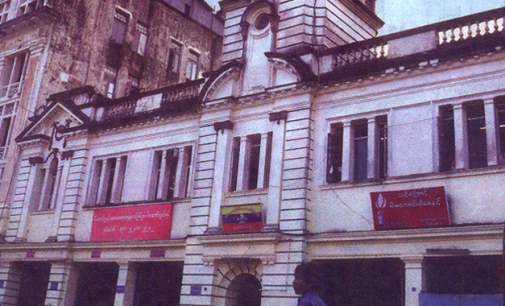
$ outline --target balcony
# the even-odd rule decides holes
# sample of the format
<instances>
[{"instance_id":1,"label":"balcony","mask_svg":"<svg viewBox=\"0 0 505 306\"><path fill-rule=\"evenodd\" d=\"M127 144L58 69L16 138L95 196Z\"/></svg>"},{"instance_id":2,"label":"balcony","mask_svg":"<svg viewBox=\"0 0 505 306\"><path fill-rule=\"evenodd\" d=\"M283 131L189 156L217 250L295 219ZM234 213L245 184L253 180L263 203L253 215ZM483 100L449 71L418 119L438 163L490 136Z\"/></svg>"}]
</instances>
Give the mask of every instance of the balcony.
<instances>
[{"instance_id":1,"label":"balcony","mask_svg":"<svg viewBox=\"0 0 505 306\"><path fill-rule=\"evenodd\" d=\"M35 27L39 27L44 26L59 19L60 15L56 10L57 6L58 0L36 0L31 8L26 10L26 13L22 13L22 15L9 19L7 22L0 24L0 35L9 35L19 33L26 29L32 29Z\"/></svg>"},{"instance_id":2,"label":"balcony","mask_svg":"<svg viewBox=\"0 0 505 306\"><path fill-rule=\"evenodd\" d=\"M20 97L22 88L23 82L19 82L15 83L9 84L0 88L0 101L10 99L14 99Z\"/></svg>"},{"instance_id":3,"label":"balcony","mask_svg":"<svg viewBox=\"0 0 505 306\"><path fill-rule=\"evenodd\" d=\"M341 46L323 51L321 63L332 63L323 65L322 73L323 79L344 80L353 78L385 73L400 69L409 69L430 61L442 61L496 51L505 46L504 24L505 8L501 8L450 20L363 41Z\"/></svg>"},{"instance_id":4,"label":"balcony","mask_svg":"<svg viewBox=\"0 0 505 306\"><path fill-rule=\"evenodd\" d=\"M107 102L104 103L104 110L103 115L99 121L103 123L106 122L128 122L134 120L143 120L159 116L168 116L182 112L191 111L198 106L200 88L203 83L203 79L199 80L171 86L154 91L140 94L142 95L131 96Z\"/></svg>"}]
</instances>

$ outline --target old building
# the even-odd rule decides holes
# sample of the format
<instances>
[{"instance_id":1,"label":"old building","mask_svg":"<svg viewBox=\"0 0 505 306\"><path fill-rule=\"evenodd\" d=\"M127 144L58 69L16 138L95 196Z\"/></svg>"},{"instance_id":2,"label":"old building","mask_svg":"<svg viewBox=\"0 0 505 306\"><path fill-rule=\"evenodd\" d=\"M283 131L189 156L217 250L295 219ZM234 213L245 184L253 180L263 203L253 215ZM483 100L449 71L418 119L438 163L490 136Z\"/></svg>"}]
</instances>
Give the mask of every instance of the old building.
<instances>
[{"instance_id":1,"label":"old building","mask_svg":"<svg viewBox=\"0 0 505 306\"><path fill-rule=\"evenodd\" d=\"M149 88L134 95L107 99L107 87L93 79L65 88L42 86L48 93L42 107L15 138L20 150L5 218L5 242L0 247L0 303L7 305L24 305L33 301L53 305L295 305L296 296L291 285L295 266L303 260L315 260L323 269L321 295L328 305L437 305L469 300L472 305L499 305L504 282L502 255L503 226L505 221L505 88L502 81L505 69L503 8L393 34L375 37L383 22L374 14L374 1L348 0L316 1L221 0L224 23L222 66L196 79L179 84ZM179 54L169 47L168 62ZM163 78L154 72L148 78Z\"/></svg>"},{"instance_id":2,"label":"old building","mask_svg":"<svg viewBox=\"0 0 505 306\"><path fill-rule=\"evenodd\" d=\"M27 124L27 119L41 113L49 95L62 91L89 86L93 87L92 95L101 95L95 99L103 101L133 95L146 91L200 78L202 73L217 69L220 65L223 23L203 0L195 1L78 1L72 2L52 0L1 0L0 5L0 70L2 74L0 86L0 202L3 206L9 193L9 179L13 174L17 148L12 138L19 134Z\"/></svg>"}]
</instances>

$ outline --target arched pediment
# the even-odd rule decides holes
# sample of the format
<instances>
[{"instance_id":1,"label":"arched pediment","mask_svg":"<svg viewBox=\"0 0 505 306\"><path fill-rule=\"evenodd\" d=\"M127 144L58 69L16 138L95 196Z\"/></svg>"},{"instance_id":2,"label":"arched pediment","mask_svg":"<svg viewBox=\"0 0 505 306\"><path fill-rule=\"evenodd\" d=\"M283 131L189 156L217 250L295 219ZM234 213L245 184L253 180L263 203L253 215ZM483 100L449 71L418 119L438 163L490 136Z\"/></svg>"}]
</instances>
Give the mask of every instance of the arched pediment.
<instances>
[{"instance_id":1,"label":"arched pediment","mask_svg":"<svg viewBox=\"0 0 505 306\"><path fill-rule=\"evenodd\" d=\"M201 91L200 100L204 102L223 98L236 96L242 71L242 65L239 61L235 61L227 64L222 67L218 70L212 73Z\"/></svg>"}]
</instances>

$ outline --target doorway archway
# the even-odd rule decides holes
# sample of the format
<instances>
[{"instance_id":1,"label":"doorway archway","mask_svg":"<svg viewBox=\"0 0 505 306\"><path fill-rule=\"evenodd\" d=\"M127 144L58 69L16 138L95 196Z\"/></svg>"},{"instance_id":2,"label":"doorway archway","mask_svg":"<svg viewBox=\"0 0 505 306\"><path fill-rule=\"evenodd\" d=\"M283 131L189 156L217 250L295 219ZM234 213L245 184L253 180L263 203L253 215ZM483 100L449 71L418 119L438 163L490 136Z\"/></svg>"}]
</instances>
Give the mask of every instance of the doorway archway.
<instances>
[{"instance_id":1,"label":"doorway archway","mask_svg":"<svg viewBox=\"0 0 505 306\"><path fill-rule=\"evenodd\" d=\"M233 278L228 287L226 293L226 299L225 306L261 306L261 284L259 280L254 276L248 273L242 273Z\"/></svg>"}]
</instances>

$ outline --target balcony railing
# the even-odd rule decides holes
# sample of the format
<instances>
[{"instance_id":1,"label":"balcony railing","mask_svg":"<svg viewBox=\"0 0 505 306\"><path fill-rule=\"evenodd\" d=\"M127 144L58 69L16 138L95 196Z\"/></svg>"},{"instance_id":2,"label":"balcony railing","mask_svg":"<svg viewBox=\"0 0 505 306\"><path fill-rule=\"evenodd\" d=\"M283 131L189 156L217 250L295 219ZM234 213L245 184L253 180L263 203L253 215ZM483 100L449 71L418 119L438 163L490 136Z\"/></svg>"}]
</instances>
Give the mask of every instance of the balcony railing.
<instances>
[{"instance_id":1,"label":"balcony railing","mask_svg":"<svg viewBox=\"0 0 505 306\"><path fill-rule=\"evenodd\" d=\"M369 73L374 73L392 68L396 65L415 65L415 59L425 61L427 56L433 56L443 58L448 58L456 55L460 56L466 53L486 52L494 50L498 46L505 45L504 34L505 20L505 8L497 9L433 24L345 45L324 51L322 57L332 56L332 62L331 70L326 69L323 73L331 71L344 78Z\"/></svg>"},{"instance_id":2,"label":"balcony railing","mask_svg":"<svg viewBox=\"0 0 505 306\"><path fill-rule=\"evenodd\" d=\"M204 80L198 80L191 82L170 86L150 93L146 93L138 96L127 97L113 101L107 103L101 121L112 121L135 116L137 115L150 113L167 114L176 113L191 109L198 103L198 98L200 91L200 87Z\"/></svg>"},{"instance_id":3,"label":"balcony railing","mask_svg":"<svg viewBox=\"0 0 505 306\"><path fill-rule=\"evenodd\" d=\"M462 40L467 40L478 37L486 36L492 34L496 34L503 31L504 27L504 20L503 15L483 15L485 16L469 19L463 18L460 20L458 19L459 22L454 24L447 24L448 28L444 27L441 28L438 33L439 39L439 45L443 45Z\"/></svg>"},{"instance_id":4,"label":"balcony railing","mask_svg":"<svg viewBox=\"0 0 505 306\"><path fill-rule=\"evenodd\" d=\"M8 85L1 87L0 94L0 100L7 99L15 98L20 96L22 87L22 82L18 82L16 83L8 84Z\"/></svg>"}]
</instances>

